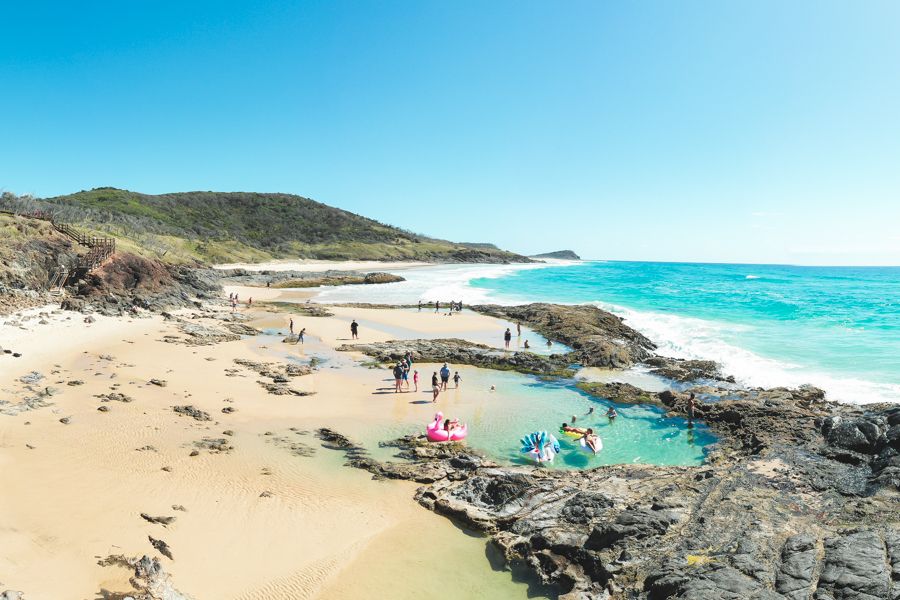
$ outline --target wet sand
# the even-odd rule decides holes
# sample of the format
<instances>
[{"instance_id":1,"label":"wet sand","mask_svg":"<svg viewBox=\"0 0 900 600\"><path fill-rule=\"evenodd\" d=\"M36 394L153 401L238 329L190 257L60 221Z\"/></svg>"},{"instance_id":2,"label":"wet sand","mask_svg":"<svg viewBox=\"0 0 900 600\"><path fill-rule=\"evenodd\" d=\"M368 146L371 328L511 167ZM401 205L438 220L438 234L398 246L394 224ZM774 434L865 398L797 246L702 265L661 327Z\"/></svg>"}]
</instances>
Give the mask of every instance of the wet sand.
<instances>
[{"instance_id":1,"label":"wet sand","mask_svg":"<svg viewBox=\"0 0 900 600\"><path fill-rule=\"evenodd\" d=\"M147 536L167 542L175 560L161 559L178 589L197 599L242 599L351 598L389 587L391 598L525 598L525 587L490 566L482 539L464 535L450 522L419 507L412 499L415 486L405 482L372 480L368 474L344 467L342 455L322 448L311 433L315 428L345 422L393 419L373 398L373 373L331 349L348 339L348 319L366 319L366 340L395 338L398 311L337 309L333 318L293 318L309 331L306 346L283 345L279 336L263 335L203 347L165 342L163 336L180 335L176 323L156 316L145 318L98 318L90 324L78 313L47 314L44 326L31 319L21 328L0 324L0 345L22 353L20 359L0 354L0 430L0 581L3 589L23 590L29 600L95 599L108 592L129 592L127 570L96 565L99 559L111 554L156 555ZM316 393L309 396L272 396L257 383L261 376L232 362L236 358L270 362L303 361L314 354L327 360L315 373L290 380L290 387ZM429 336L462 329L484 338L494 334L499 323L477 314L446 317L432 315L402 319L404 328ZM249 323L259 327L286 330L288 316L255 311ZM22 400L49 389L44 406L20 412ZM220 439L233 449L219 453L195 446L204 438ZM190 405L209 414L209 421L174 413L175 405ZM169 525L152 524L142 514L177 518ZM114 392L132 398L127 402L96 397ZM44 376L31 384L19 380L35 370ZM203 318L190 321L214 327L218 322ZM436 581L456 581L453 593ZM150 383L151 379L166 380L164 388Z\"/></svg>"}]
</instances>

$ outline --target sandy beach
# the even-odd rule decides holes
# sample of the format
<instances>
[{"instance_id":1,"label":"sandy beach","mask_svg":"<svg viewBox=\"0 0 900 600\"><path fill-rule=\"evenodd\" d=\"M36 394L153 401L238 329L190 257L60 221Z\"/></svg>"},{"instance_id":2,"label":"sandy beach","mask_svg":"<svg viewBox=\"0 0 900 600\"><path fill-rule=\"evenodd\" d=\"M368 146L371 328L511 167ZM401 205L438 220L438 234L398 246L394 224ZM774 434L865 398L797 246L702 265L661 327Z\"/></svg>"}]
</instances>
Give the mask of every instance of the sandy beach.
<instances>
[{"instance_id":1,"label":"sandy beach","mask_svg":"<svg viewBox=\"0 0 900 600\"><path fill-rule=\"evenodd\" d=\"M355 598L376 586L390 586L393 598L446 597L446 591L432 585L436 578L451 577L457 582L456 598L524 596L524 587L489 566L482 539L461 534L450 522L425 510L411 500L415 486L407 482L373 481L368 474L343 467L342 455L322 448L311 432L317 427L392 419L373 394L383 376L356 364L352 355L333 351L348 338L348 320L359 318L369 342L397 337L398 329L423 335L470 335L477 341L495 335L499 322L473 313L453 316L337 308L334 317L295 319L308 330L305 346L283 345L281 335L248 336L210 345L187 345L182 322L214 328L222 323L213 313L184 311L168 321L157 315L140 318L85 317L81 314L39 309L1 319L2 346L22 355L0 354L0 465L6 485L0 499L0 581L5 588L26 591L28 600L92 599L130 591L127 569L97 564L108 555L138 556L153 552L148 535L167 543L175 560L162 559L177 588L194 598L239 599ZM308 396L268 394L257 382L259 374L234 362L237 358L259 362L305 362L314 355L329 365L290 381L290 387ZM244 308L246 323L271 333L286 332L288 316ZM146 517L175 517L170 524L150 523ZM194 416L173 411L190 405Z\"/></svg>"}]
</instances>

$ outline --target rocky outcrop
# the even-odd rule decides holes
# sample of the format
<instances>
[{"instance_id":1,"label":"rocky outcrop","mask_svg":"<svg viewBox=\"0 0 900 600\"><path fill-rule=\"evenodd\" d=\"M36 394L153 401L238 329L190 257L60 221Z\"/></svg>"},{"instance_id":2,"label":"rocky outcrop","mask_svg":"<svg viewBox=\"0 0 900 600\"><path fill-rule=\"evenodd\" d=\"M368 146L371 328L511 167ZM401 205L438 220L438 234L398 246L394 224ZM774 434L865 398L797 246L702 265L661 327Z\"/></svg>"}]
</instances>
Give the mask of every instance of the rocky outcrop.
<instances>
[{"instance_id":1,"label":"rocky outcrop","mask_svg":"<svg viewBox=\"0 0 900 600\"><path fill-rule=\"evenodd\" d=\"M303 288L312 287L387 283L405 281L403 277L389 273L381 272L362 273L355 271L329 270L321 272L287 270L283 271L269 270L226 269L205 269L204 276L210 277L219 277L222 285L234 285L285 288Z\"/></svg>"},{"instance_id":2,"label":"rocky outcrop","mask_svg":"<svg viewBox=\"0 0 900 600\"><path fill-rule=\"evenodd\" d=\"M136 308L158 312L175 307L195 307L199 301L217 299L221 288L218 280L203 276L202 271L185 266L175 265L129 253L117 253L107 263L88 274L74 289L74 297L64 300L63 307L70 310L95 310L102 314L119 315L131 312Z\"/></svg>"},{"instance_id":3,"label":"rocky outcrop","mask_svg":"<svg viewBox=\"0 0 900 600\"><path fill-rule=\"evenodd\" d=\"M654 367L650 372L677 382L692 382L700 380L725 381L734 382L734 378L728 378L721 373L718 363L710 360L694 360L657 356L644 359L644 364Z\"/></svg>"},{"instance_id":4,"label":"rocky outcrop","mask_svg":"<svg viewBox=\"0 0 900 600\"><path fill-rule=\"evenodd\" d=\"M730 390L733 397L703 403L699 408L721 441L709 452L707 463L699 467L664 467L644 465L613 465L582 472L498 465L459 444L432 444L419 437L406 437L384 445L397 447L399 462L380 462L334 431L319 431L327 446L347 452L349 465L367 470L378 478L402 478L422 483L415 496L422 505L490 536L509 562L528 568L546 585L554 585L564 598L727 599L832 599L897 600L900 596L900 484L892 473L900 464L895 427L900 423L900 406L853 407L826 402L814 387L794 390ZM668 393L659 401L678 414L683 408L685 393Z\"/></svg>"},{"instance_id":5,"label":"rocky outcrop","mask_svg":"<svg viewBox=\"0 0 900 600\"><path fill-rule=\"evenodd\" d=\"M415 363L441 363L462 364L494 369L513 370L524 373L544 375L571 375L570 363L567 357L562 355L543 356L527 352L506 352L487 346L452 337L451 339L437 339L397 340L385 342L345 344L337 348L338 351L354 351L361 352L381 363L394 363L402 359L408 351L413 353Z\"/></svg>"},{"instance_id":6,"label":"rocky outcrop","mask_svg":"<svg viewBox=\"0 0 900 600\"><path fill-rule=\"evenodd\" d=\"M129 581L134 589L114 596L116 598L139 600L192 600L176 589L157 558L152 558L146 555L140 558L131 558L120 555L110 555L98 562L99 566L107 567L114 566L124 568L134 572ZM160 542L152 537L150 542ZM168 547L162 543L168 553ZM169 551L169 559L172 555Z\"/></svg>"},{"instance_id":7,"label":"rocky outcrop","mask_svg":"<svg viewBox=\"0 0 900 600\"><path fill-rule=\"evenodd\" d=\"M576 384L577 388L593 396L607 399L619 404L650 404L655 402L654 395L631 384L619 382L601 382L581 381Z\"/></svg>"},{"instance_id":8,"label":"rocky outcrop","mask_svg":"<svg viewBox=\"0 0 900 600\"><path fill-rule=\"evenodd\" d=\"M289 386L290 379L310 374L314 371L313 365L304 365L293 363L282 363L258 362L245 359L235 359L234 363L251 370L268 379L258 380L259 384L271 394L276 395L285 395L306 396L311 395L315 392L300 391Z\"/></svg>"},{"instance_id":9,"label":"rocky outcrop","mask_svg":"<svg viewBox=\"0 0 900 600\"><path fill-rule=\"evenodd\" d=\"M656 346L648 338L626 325L620 317L592 306L568 306L540 303L517 306L477 305L469 308L481 313L529 326L550 340L562 342L574 350L569 356L570 361L585 366L624 368L652 357Z\"/></svg>"}]
</instances>

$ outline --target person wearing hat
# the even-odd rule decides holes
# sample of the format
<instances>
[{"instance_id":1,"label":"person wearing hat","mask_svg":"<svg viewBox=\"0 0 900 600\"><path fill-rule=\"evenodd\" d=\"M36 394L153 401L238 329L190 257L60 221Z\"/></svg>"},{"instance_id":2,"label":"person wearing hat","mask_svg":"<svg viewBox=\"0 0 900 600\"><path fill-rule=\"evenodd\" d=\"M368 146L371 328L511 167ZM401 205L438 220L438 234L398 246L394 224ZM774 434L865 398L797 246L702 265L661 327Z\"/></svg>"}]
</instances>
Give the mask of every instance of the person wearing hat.
<instances>
[{"instance_id":1,"label":"person wearing hat","mask_svg":"<svg viewBox=\"0 0 900 600\"><path fill-rule=\"evenodd\" d=\"M450 370L447 363L444 364L440 371L441 385L441 390L447 390L450 377Z\"/></svg>"}]
</instances>

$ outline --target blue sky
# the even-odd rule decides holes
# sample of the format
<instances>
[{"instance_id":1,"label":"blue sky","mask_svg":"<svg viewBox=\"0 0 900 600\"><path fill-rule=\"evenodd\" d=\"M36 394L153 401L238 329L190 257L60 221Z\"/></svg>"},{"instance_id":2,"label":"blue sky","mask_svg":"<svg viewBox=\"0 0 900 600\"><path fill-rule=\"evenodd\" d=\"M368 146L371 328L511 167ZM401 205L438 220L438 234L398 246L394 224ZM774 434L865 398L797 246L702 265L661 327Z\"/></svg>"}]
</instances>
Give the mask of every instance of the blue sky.
<instances>
[{"instance_id":1,"label":"blue sky","mask_svg":"<svg viewBox=\"0 0 900 600\"><path fill-rule=\"evenodd\" d=\"M822 264L900 264L900 2L863 2L531 2L527 1L246 2L214 1L20 2L0 4L0 189L46 196L110 185L151 193L194 190L282 191L300 194L422 233L463 241L489 241L523 253L572 248L588 258Z\"/></svg>"}]
</instances>

